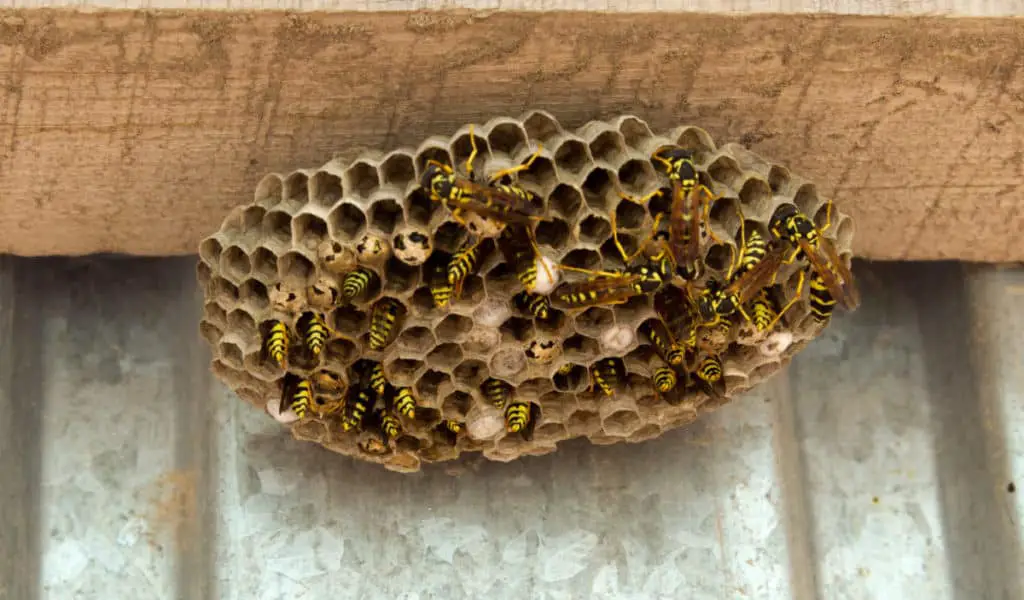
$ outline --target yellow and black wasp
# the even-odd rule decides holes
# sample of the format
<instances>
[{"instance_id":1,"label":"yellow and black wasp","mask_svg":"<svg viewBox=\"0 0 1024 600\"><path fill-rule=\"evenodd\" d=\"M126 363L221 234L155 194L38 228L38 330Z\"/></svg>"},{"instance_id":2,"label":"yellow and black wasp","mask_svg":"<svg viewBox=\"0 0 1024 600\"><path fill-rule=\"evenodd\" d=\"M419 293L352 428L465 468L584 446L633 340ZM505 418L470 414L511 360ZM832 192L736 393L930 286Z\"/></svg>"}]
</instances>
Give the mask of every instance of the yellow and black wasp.
<instances>
[{"instance_id":1,"label":"yellow and black wasp","mask_svg":"<svg viewBox=\"0 0 1024 600\"><path fill-rule=\"evenodd\" d=\"M317 371L313 376L313 382L317 390L324 393L333 394L342 394L347 389L347 384L343 378L333 372L325 370Z\"/></svg>"},{"instance_id":2,"label":"yellow and black wasp","mask_svg":"<svg viewBox=\"0 0 1024 600\"><path fill-rule=\"evenodd\" d=\"M501 233L498 239L498 247L508 265L515 271L517 278L523 286L524 290L531 293L536 289L537 281L537 262L538 256L535 252L525 227L518 225L509 225Z\"/></svg>"},{"instance_id":3,"label":"yellow and black wasp","mask_svg":"<svg viewBox=\"0 0 1024 600\"><path fill-rule=\"evenodd\" d=\"M384 394L386 387L388 383L386 378L385 378L383 366L380 362L375 362L369 367L368 374L368 379L369 387L379 396Z\"/></svg>"},{"instance_id":4,"label":"yellow and black wasp","mask_svg":"<svg viewBox=\"0 0 1024 600\"><path fill-rule=\"evenodd\" d=\"M776 293L779 286L768 286L760 290L749 303L746 309L751 318L751 322L758 332L766 332L771 330L781 319L784 314L777 301ZM811 291L812 297L812 310L814 303L814 286L812 281ZM792 301L787 307L792 306Z\"/></svg>"},{"instance_id":5,"label":"yellow and black wasp","mask_svg":"<svg viewBox=\"0 0 1024 600\"><path fill-rule=\"evenodd\" d=\"M287 368L287 364L289 343L289 337L287 326L281 321L273 321L267 334L264 346L268 356L270 356L276 364L282 368Z\"/></svg>"},{"instance_id":6,"label":"yellow and black wasp","mask_svg":"<svg viewBox=\"0 0 1024 600\"><path fill-rule=\"evenodd\" d=\"M490 377L481 384L481 392L487 401L500 410L504 408L508 400L511 398L513 389L511 385L499 379Z\"/></svg>"},{"instance_id":7,"label":"yellow and black wasp","mask_svg":"<svg viewBox=\"0 0 1024 600\"><path fill-rule=\"evenodd\" d=\"M769 222L769 230L776 239L786 242L794 248L790 256L783 260L783 264L790 264L802 256L806 259L820 282L828 291L830 296L840 305L848 310L854 310L859 306L860 300L859 292L851 272L839 256L831 240L821 234L831 226L831 213L834 205L830 200L826 206L826 223L820 231L810 219L793 204L783 204L775 212Z\"/></svg>"},{"instance_id":8,"label":"yellow and black wasp","mask_svg":"<svg viewBox=\"0 0 1024 600\"><path fill-rule=\"evenodd\" d=\"M342 296L345 301L350 301L363 294L372 287L379 282L379 277L373 270L366 267L361 267L349 272L344 278L342 284Z\"/></svg>"},{"instance_id":9,"label":"yellow and black wasp","mask_svg":"<svg viewBox=\"0 0 1024 600\"><path fill-rule=\"evenodd\" d=\"M442 420L434 429L448 444L453 445L456 443L458 435L463 431L464 425L456 420Z\"/></svg>"},{"instance_id":10,"label":"yellow and black wasp","mask_svg":"<svg viewBox=\"0 0 1024 600\"><path fill-rule=\"evenodd\" d=\"M335 413L343 409L345 404L344 400L323 396L316 396L311 406L311 410L319 417L324 417Z\"/></svg>"},{"instance_id":11,"label":"yellow and black wasp","mask_svg":"<svg viewBox=\"0 0 1024 600\"><path fill-rule=\"evenodd\" d=\"M287 373L284 378L282 386L282 395L279 410L282 413L289 409L293 411L299 419L304 419L310 411L313 400L313 393L312 386L309 380L304 379L291 373Z\"/></svg>"},{"instance_id":12,"label":"yellow and black wasp","mask_svg":"<svg viewBox=\"0 0 1024 600\"><path fill-rule=\"evenodd\" d=\"M400 421L392 415L385 412L380 415L380 428L386 440L390 441L400 436L402 432L402 427Z\"/></svg>"},{"instance_id":13,"label":"yellow and black wasp","mask_svg":"<svg viewBox=\"0 0 1024 600\"><path fill-rule=\"evenodd\" d=\"M390 406L393 413L408 418L414 418L417 405L416 399L411 388L407 387L398 387L394 389L393 394L390 398ZM391 387L389 384L388 388L390 391Z\"/></svg>"},{"instance_id":14,"label":"yellow and black wasp","mask_svg":"<svg viewBox=\"0 0 1024 600\"><path fill-rule=\"evenodd\" d=\"M449 261L442 258L435 260L433 258L428 270L428 277L427 281L428 285L434 305L439 308L444 308L448 306L451 300L453 292L453 287L448 281L448 267Z\"/></svg>"},{"instance_id":15,"label":"yellow and black wasp","mask_svg":"<svg viewBox=\"0 0 1024 600\"><path fill-rule=\"evenodd\" d=\"M464 282L469 275L475 272L478 265L479 253L479 243L468 242L458 251L453 256L447 267L447 282L452 288L452 297L457 298L461 297Z\"/></svg>"},{"instance_id":16,"label":"yellow and black wasp","mask_svg":"<svg viewBox=\"0 0 1024 600\"><path fill-rule=\"evenodd\" d=\"M311 356L316 357L320 355L326 343L328 338L332 333L324 320L322 315L312 311L307 311L302 314L296 324L297 330Z\"/></svg>"},{"instance_id":17,"label":"yellow and black wasp","mask_svg":"<svg viewBox=\"0 0 1024 600\"><path fill-rule=\"evenodd\" d=\"M379 300L373 307L371 315L369 331L369 348L377 351L383 350L390 342L396 332L396 324L402 310L401 305L394 299L385 297Z\"/></svg>"},{"instance_id":18,"label":"yellow and black wasp","mask_svg":"<svg viewBox=\"0 0 1024 600\"><path fill-rule=\"evenodd\" d=\"M606 396L612 396L621 383L625 382L626 374L625 366L621 358L603 358L595 363L591 370L592 383L591 390L598 387Z\"/></svg>"},{"instance_id":19,"label":"yellow and black wasp","mask_svg":"<svg viewBox=\"0 0 1024 600\"><path fill-rule=\"evenodd\" d=\"M533 226L544 219L541 206L533 201L535 196L518 186L498 183L504 177L528 170L543 150L541 146L521 165L500 171L490 176L487 185L474 182L473 163L478 153L472 125L469 132L472 151L465 163L466 178L460 177L451 166L432 159L426 162L420 181L421 186L433 201L441 203L451 211L452 218L465 228L470 229L463 213L474 213L486 219L490 219L500 223L499 231L511 224L524 225L535 253L539 256L540 252L536 242Z\"/></svg>"},{"instance_id":20,"label":"yellow and black wasp","mask_svg":"<svg viewBox=\"0 0 1024 600\"><path fill-rule=\"evenodd\" d=\"M524 430L529 422L530 418L530 404L525 402L517 402L510 402L505 410L505 415L506 431L512 433L518 433Z\"/></svg>"},{"instance_id":21,"label":"yellow and black wasp","mask_svg":"<svg viewBox=\"0 0 1024 600\"><path fill-rule=\"evenodd\" d=\"M373 408L376 401L376 395L371 388L362 388L360 389L352 389L346 398L345 407L345 414L341 422L341 427L343 431L359 430L362 426L364 420L366 416Z\"/></svg>"},{"instance_id":22,"label":"yellow and black wasp","mask_svg":"<svg viewBox=\"0 0 1024 600\"><path fill-rule=\"evenodd\" d=\"M513 303L522 311L531 315L537 319L543 321L548 320L551 315L551 304L550 300L547 296L528 292L524 290L513 296Z\"/></svg>"},{"instance_id":23,"label":"yellow and black wasp","mask_svg":"<svg viewBox=\"0 0 1024 600\"><path fill-rule=\"evenodd\" d=\"M667 393L676 387L678 378L675 370L671 366L663 365L655 368L652 377L655 389L660 393Z\"/></svg>"},{"instance_id":24,"label":"yellow and black wasp","mask_svg":"<svg viewBox=\"0 0 1024 600\"><path fill-rule=\"evenodd\" d=\"M709 396L720 399L724 397L725 393L725 381L723 375L724 367L721 359L718 354L708 354L703 357L699 363L696 371L696 375L699 381L703 384L702 387Z\"/></svg>"},{"instance_id":25,"label":"yellow and black wasp","mask_svg":"<svg viewBox=\"0 0 1024 600\"><path fill-rule=\"evenodd\" d=\"M658 355L668 364L674 366L682 365L685 359L686 349L680 344L676 342L662 319L658 318L653 318L641 324L640 331L647 336Z\"/></svg>"},{"instance_id":26,"label":"yellow and black wasp","mask_svg":"<svg viewBox=\"0 0 1024 600\"><path fill-rule=\"evenodd\" d=\"M809 277L809 304L810 312L814 321L820 324L826 324L830 319L837 302L832 296L829 288L824 279L816 271L812 271Z\"/></svg>"},{"instance_id":27,"label":"yellow and black wasp","mask_svg":"<svg viewBox=\"0 0 1024 600\"><path fill-rule=\"evenodd\" d=\"M743 307L772 281L783 262L781 253L769 251L767 255L744 263L744 256L748 252L741 252L739 261L730 269L730 275L734 272L739 272L739 275L729 277L726 285L714 279L709 280L696 301L698 314L703 322L701 326L710 326L717 325L719 319L729 317L738 311L749 322L751 318Z\"/></svg>"}]
</instances>

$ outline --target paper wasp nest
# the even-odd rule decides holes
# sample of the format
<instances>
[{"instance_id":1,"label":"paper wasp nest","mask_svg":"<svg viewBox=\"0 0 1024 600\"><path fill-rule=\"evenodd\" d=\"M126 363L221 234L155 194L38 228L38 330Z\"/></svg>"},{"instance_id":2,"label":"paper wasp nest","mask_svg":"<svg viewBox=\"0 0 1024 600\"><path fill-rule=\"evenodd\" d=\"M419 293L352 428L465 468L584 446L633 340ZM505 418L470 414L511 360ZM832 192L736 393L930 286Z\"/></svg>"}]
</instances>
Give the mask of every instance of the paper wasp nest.
<instances>
[{"instance_id":1,"label":"paper wasp nest","mask_svg":"<svg viewBox=\"0 0 1024 600\"><path fill-rule=\"evenodd\" d=\"M655 296L638 296L621 305L558 311L545 323L514 307L512 299L522 288L492 241L484 241L479 266L466 280L462 296L443 309L435 307L427 284L433 256L454 254L466 238L466 230L419 186L419 177L428 158L456 166L458 174L471 149L468 125L449 138L432 137L417 147L263 178L251 203L234 209L219 231L201 243L198 276L206 294L201 332L214 351L213 371L243 399L286 421L279 408L285 371L267 356L263 341L273 320L283 321L292 333L287 372L311 380L319 401L344 403L340 388L319 387L324 371L348 385L358 360L379 360L390 385L411 387L418 404L414 418L401 417L401 434L386 444L371 444L376 431L341 431L342 412L291 421L293 436L400 471L418 471L421 463L452 459L462 452L481 452L489 459L503 461L551 452L561 440L582 436L601 444L649 439L688 423L775 373L819 331L808 312L808 290L770 334L760 334L740 318L730 332L714 340L724 364L725 397L714 398L699 389L687 389L673 405L654 393L651 378L658 359L639 326L655 315ZM484 175L522 163L540 143L544 150L518 182L544 199L546 220L535 228L541 252L554 261L583 268L612 270L623 266L612 240L610 218L614 210L622 240L633 247L651 230L654 199L647 208L621 199L619 191L638 196L669 184L651 163L650 154L665 143L693 150L702 181L720 198L711 209L712 230L725 244L705 243L707 275L723 278L732 259L728 246L735 245L741 207L746 227L768 236L767 223L780 204L792 203L821 226L825 202L810 183L734 144L718 147L704 130L686 125L655 135L644 121L632 115L586 125L574 132L565 131L551 115L535 110L519 118L498 118L474 129L479 151L474 170ZM504 414L484 397L480 386L492 376L514 387L513 398L532 404L529 435L506 432ZM317 359L303 358L295 323L305 311L320 311L333 332ZM372 306L383 297L399 303L397 330L382 351L370 349L368 329ZM591 388L591 365L606 357L622 357L628 374L611 397ZM826 234L848 265L853 227L849 217L833 209ZM379 279L349 303L341 300L344 276L359 267L370 269ZM787 298L796 292L798 265L783 266L778 279ZM443 419L464 425L455 437L438 430ZM561 281L576 280L566 272Z\"/></svg>"}]
</instances>

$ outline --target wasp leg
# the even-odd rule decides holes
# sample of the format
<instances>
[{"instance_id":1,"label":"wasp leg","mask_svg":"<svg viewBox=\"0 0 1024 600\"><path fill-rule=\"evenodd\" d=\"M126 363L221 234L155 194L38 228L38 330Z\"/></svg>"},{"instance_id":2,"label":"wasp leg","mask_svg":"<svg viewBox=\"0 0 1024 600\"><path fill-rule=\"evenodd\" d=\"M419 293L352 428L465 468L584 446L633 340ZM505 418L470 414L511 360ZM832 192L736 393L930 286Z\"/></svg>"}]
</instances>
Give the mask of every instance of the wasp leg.
<instances>
[{"instance_id":1,"label":"wasp leg","mask_svg":"<svg viewBox=\"0 0 1024 600\"><path fill-rule=\"evenodd\" d=\"M793 264L796 260L802 249L799 245L798 245L789 256L781 262L780 266ZM776 270L772 277L769 287L775 285L780 270Z\"/></svg>"},{"instance_id":2,"label":"wasp leg","mask_svg":"<svg viewBox=\"0 0 1024 600\"><path fill-rule=\"evenodd\" d=\"M475 141L474 126L472 123L469 127L469 132L471 147L471 152L464 165L464 170L466 171L468 179L473 180L473 164L478 154L478 149Z\"/></svg>"},{"instance_id":3,"label":"wasp leg","mask_svg":"<svg viewBox=\"0 0 1024 600\"><path fill-rule=\"evenodd\" d=\"M651 231L645 239L638 246L637 250L632 255L627 254L617 235L617 221L616 212L612 211L610 215L610 219L614 242L624 262L627 267L632 261L642 253L647 245L655 237L662 214L658 214L655 218Z\"/></svg>"},{"instance_id":4,"label":"wasp leg","mask_svg":"<svg viewBox=\"0 0 1024 600\"><path fill-rule=\"evenodd\" d=\"M796 286L793 298L782 308L774 319L768 325L765 330L770 332L774 327L782 318L787 311L800 300L805 280L805 272L802 268L800 272L797 286Z\"/></svg>"},{"instance_id":5,"label":"wasp leg","mask_svg":"<svg viewBox=\"0 0 1024 600\"><path fill-rule=\"evenodd\" d=\"M537 150L533 152L525 162L518 166L498 171L489 177L490 183L496 182L506 176L513 175L520 172L529 170L533 163L541 154L543 150L543 144L538 144Z\"/></svg>"},{"instance_id":6,"label":"wasp leg","mask_svg":"<svg viewBox=\"0 0 1024 600\"><path fill-rule=\"evenodd\" d=\"M526 227L526 229L530 243L535 254L535 260L539 262L549 280L553 282L555 281L553 274L547 264L547 261L543 260L543 255L536 240L534 228L532 227Z\"/></svg>"},{"instance_id":7,"label":"wasp leg","mask_svg":"<svg viewBox=\"0 0 1024 600\"><path fill-rule=\"evenodd\" d=\"M663 188L659 188L639 198L636 198L623 192L618 193L621 199L644 206L646 206L649 201L654 198L663 195Z\"/></svg>"}]
</instances>

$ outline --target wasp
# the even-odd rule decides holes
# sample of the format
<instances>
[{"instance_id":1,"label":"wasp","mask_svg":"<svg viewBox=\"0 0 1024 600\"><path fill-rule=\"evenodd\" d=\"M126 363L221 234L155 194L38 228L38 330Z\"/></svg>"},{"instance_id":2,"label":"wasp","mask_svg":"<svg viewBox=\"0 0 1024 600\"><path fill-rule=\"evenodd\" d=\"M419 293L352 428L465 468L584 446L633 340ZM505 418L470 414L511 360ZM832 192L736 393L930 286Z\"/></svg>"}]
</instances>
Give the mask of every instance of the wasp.
<instances>
[{"instance_id":1,"label":"wasp","mask_svg":"<svg viewBox=\"0 0 1024 600\"><path fill-rule=\"evenodd\" d=\"M467 242L464 247L455 253L447 267L447 282L452 288L452 293L455 298L461 297L462 289L466 278L477 269L479 256L478 244Z\"/></svg>"},{"instance_id":2,"label":"wasp","mask_svg":"<svg viewBox=\"0 0 1024 600\"><path fill-rule=\"evenodd\" d=\"M703 382L705 391L711 396L720 399L724 397L724 392L725 388L723 376L723 364L719 355L715 354L707 354L700 362L697 368L696 374L699 380Z\"/></svg>"},{"instance_id":3,"label":"wasp","mask_svg":"<svg viewBox=\"0 0 1024 600\"><path fill-rule=\"evenodd\" d=\"M383 414L380 419L380 427L385 439L390 440L397 438L402 432L401 424L397 418L389 414Z\"/></svg>"},{"instance_id":4,"label":"wasp","mask_svg":"<svg viewBox=\"0 0 1024 600\"><path fill-rule=\"evenodd\" d=\"M374 362L370 368L368 374L369 386L379 396L384 394L387 383L382 364L378 362Z\"/></svg>"},{"instance_id":5,"label":"wasp","mask_svg":"<svg viewBox=\"0 0 1024 600\"><path fill-rule=\"evenodd\" d=\"M433 429L440 434L448 444L453 445L456 443L458 436L463 430L463 424L453 420L443 420Z\"/></svg>"},{"instance_id":6,"label":"wasp","mask_svg":"<svg viewBox=\"0 0 1024 600\"><path fill-rule=\"evenodd\" d=\"M781 319L785 313L799 298L799 291L802 287L802 283L797 286L797 293L792 301L780 309L774 294L776 286L763 287L750 302L747 310L751 317L751 322L759 332L770 331ZM812 280L812 308L814 303L814 286Z\"/></svg>"},{"instance_id":7,"label":"wasp","mask_svg":"<svg viewBox=\"0 0 1024 600\"><path fill-rule=\"evenodd\" d=\"M314 374L313 379L316 389L322 392L332 394L341 394L346 390L347 385L341 377L333 372L324 370Z\"/></svg>"},{"instance_id":8,"label":"wasp","mask_svg":"<svg viewBox=\"0 0 1024 600\"><path fill-rule=\"evenodd\" d=\"M696 302L698 313L704 324L710 326L717 325L719 319L728 317L738 311L748 321L752 321L744 307L762 288L766 287L775 276L784 259L779 252L770 253L758 260L748 262L741 275L729 277L724 285L716 279L709 280L705 288L698 297ZM744 251L730 269L730 274L744 266L743 256Z\"/></svg>"},{"instance_id":9,"label":"wasp","mask_svg":"<svg viewBox=\"0 0 1024 600\"><path fill-rule=\"evenodd\" d=\"M674 340L665 323L660 319L656 318L643 322L640 328L641 332L647 336L655 350L664 361L673 366L678 366L684 363L685 355L685 350L682 345L678 343Z\"/></svg>"},{"instance_id":10,"label":"wasp","mask_svg":"<svg viewBox=\"0 0 1024 600\"><path fill-rule=\"evenodd\" d=\"M296 325L300 336L303 338L305 345L313 357L318 357L324 347L329 336L332 332L326 324L322 316L316 312L308 311L301 315Z\"/></svg>"},{"instance_id":11,"label":"wasp","mask_svg":"<svg viewBox=\"0 0 1024 600\"><path fill-rule=\"evenodd\" d=\"M397 414L409 418L414 417L417 404L411 388L407 387L399 387L394 392L392 400L392 410Z\"/></svg>"},{"instance_id":12,"label":"wasp","mask_svg":"<svg viewBox=\"0 0 1024 600\"><path fill-rule=\"evenodd\" d=\"M574 367L574 363L564 363L556 372L555 374L565 376L569 375Z\"/></svg>"},{"instance_id":13,"label":"wasp","mask_svg":"<svg viewBox=\"0 0 1024 600\"><path fill-rule=\"evenodd\" d=\"M793 204L784 204L778 208L769 222L769 230L775 238L785 242L795 248L790 256L784 260L782 264L791 264L802 256L806 258L821 284L826 287L831 298L848 310L852 310L859 306L860 296L851 272L839 256L832 241L821 235L831 227L831 214L834 204L829 200L826 211L826 223L820 231L810 219Z\"/></svg>"},{"instance_id":14,"label":"wasp","mask_svg":"<svg viewBox=\"0 0 1024 600\"><path fill-rule=\"evenodd\" d=\"M663 365L655 369L652 378L655 388L660 393L666 393L672 390L677 385L677 378L675 370L672 367Z\"/></svg>"},{"instance_id":15,"label":"wasp","mask_svg":"<svg viewBox=\"0 0 1024 600\"><path fill-rule=\"evenodd\" d=\"M525 291L533 293L537 286L537 264L539 256L531 245L525 228L517 225L509 225L501 233L498 239L498 246L503 255L505 262L515 270L516 276L522 285ZM546 274L550 275L545 262L544 266Z\"/></svg>"},{"instance_id":16,"label":"wasp","mask_svg":"<svg viewBox=\"0 0 1024 600\"><path fill-rule=\"evenodd\" d=\"M518 433L524 431L529 423L530 419L530 404L522 402L511 402L505 410L505 415L506 431L512 433Z\"/></svg>"},{"instance_id":17,"label":"wasp","mask_svg":"<svg viewBox=\"0 0 1024 600\"><path fill-rule=\"evenodd\" d=\"M370 388L364 388L355 391L349 395L346 401L345 408L345 414L342 420L341 425L342 430L348 432L361 427L367 413L372 410L376 400L376 396Z\"/></svg>"},{"instance_id":18,"label":"wasp","mask_svg":"<svg viewBox=\"0 0 1024 600\"><path fill-rule=\"evenodd\" d=\"M344 400L337 400L321 396L317 396L311 408L320 418L333 414L344 408Z\"/></svg>"},{"instance_id":19,"label":"wasp","mask_svg":"<svg viewBox=\"0 0 1024 600\"><path fill-rule=\"evenodd\" d=\"M445 308L450 302L453 291L452 285L448 281L447 273L448 269L447 264L443 262L436 262L431 269L428 284L432 299L435 306L439 308Z\"/></svg>"},{"instance_id":20,"label":"wasp","mask_svg":"<svg viewBox=\"0 0 1024 600\"><path fill-rule=\"evenodd\" d=\"M389 343L394 333L401 308L398 302L390 298L383 298L374 305L371 316L369 332L369 347L373 350L382 351Z\"/></svg>"},{"instance_id":21,"label":"wasp","mask_svg":"<svg viewBox=\"0 0 1024 600\"><path fill-rule=\"evenodd\" d=\"M372 270L366 267L360 267L346 274L343 280L342 285L342 296L346 301L350 301L364 293L371 287L373 283L379 281L379 276Z\"/></svg>"},{"instance_id":22,"label":"wasp","mask_svg":"<svg viewBox=\"0 0 1024 600\"><path fill-rule=\"evenodd\" d=\"M525 312L540 320L545 321L550 317L551 303L549 298L544 295L531 293L524 290L513 296L513 301L515 305Z\"/></svg>"},{"instance_id":23,"label":"wasp","mask_svg":"<svg viewBox=\"0 0 1024 600\"><path fill-rule=\"evenodd\" d=\"M285 377L282 387L282 394L281 403L279 407L279 412L283 412L289 409L293 410L298 418L303 419L307 416L313 403L313 395L312 386L310 382L288 372Z\"/></svg>"},{"instance_id":24,"label":"wasp","mask_svg":"<svg viewBox=\"0 0 1024 600\"><path fill-rule=\"evenodd\" d=\"M626 375L624 362L619 358L604 358L595 363L592 369L592 375L593 383L591 390L596 386L607 396L612 396L617 388L625 379Z\"/></svg>"},{"instance_id":25,"label":"wasp","mask_svg":"<svg viewBox=\"0 0 1024 600\"><path fill-rule=\"evenodd\" d=\"M481 391L485 398L494 406L500 410L504 408L507 402L511 397L513 389L511 385L503 381L490 376L481 385Z\"/></svg>"},{"instance_id":26,"label":"wasp","mask_svg":"<svg viewBox=\"0 0 1024 600\"><path fill-rule=\"evenodd\" d=\"M535 196L518 186L498 183L504 177L528 170L543 151L542 145L521 165L500 171L490 176L487 186L474 181L473 164L478 153L473 126L470 126L469 134L472 150L464 165L468 178L458 176L452 167L433 159L426 162L420 181L421 186L433 201L441 203L451 211L452 218L465 228L470 229L463 213L474 213L479 216L499 223L498 230L503 229L510 224L524 225L535 253L540 255L532 226L543 219L540 206L533 202Z\"/></svg>"},{"instance_id":27,"label":"wasp","mask_svg":"<svg viewBox=\"0 0 1024 600\"><path fill-rule=\"evenodd\" d=\"M809 306L812 317L814 321L820 324L827 323L830 319L837 302L833 297L825 280L815 271L811 271L809 278Z\"/></svg>"},{"instance_id":28,"label":"wasp","mask_svg":"<svg viewBox=\"0 0 1024 600\"><path fill-rule=\"evenodd\" d=\"M281 321L273 321L265 342L266 353L282 368L286 368L289 343L289 335L286 325Z\"/></svg>"}]
</instances>

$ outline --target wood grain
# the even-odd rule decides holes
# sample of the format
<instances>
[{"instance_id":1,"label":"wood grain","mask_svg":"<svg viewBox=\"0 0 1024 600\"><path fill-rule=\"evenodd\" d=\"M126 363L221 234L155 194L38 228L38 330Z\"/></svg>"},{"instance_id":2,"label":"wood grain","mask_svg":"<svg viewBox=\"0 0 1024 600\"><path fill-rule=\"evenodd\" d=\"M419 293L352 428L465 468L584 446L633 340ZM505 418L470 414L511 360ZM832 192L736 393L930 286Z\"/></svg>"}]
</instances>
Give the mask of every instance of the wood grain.
<instances>
[{"instance_id":1,"label":"wood grain","mask_svg":"<svg viewBox=\"0 0 1024 600\"><path fill-rule=\"evenodd\" d=\"M624 112L638 114L660 130L688 121L705 127L719 143L738 141L816 181L858 219L857 252L871 258L957 258L998 262L1024 260L1021 183L1024 160L1024 78L1020 73L1024 23L1011 19L977 19L770 15L739 17L679 14L413 12L304 14L269 12L75 12L33 10L0 12L0 250L29 255L110 251L140 254L190 254L233 205L248 200L263 173L320 165L336 154L351 158L361 149L413 144L431 134L448 134L463 123L541 106L571 127Z\"/></svg>"}]
</instances>

